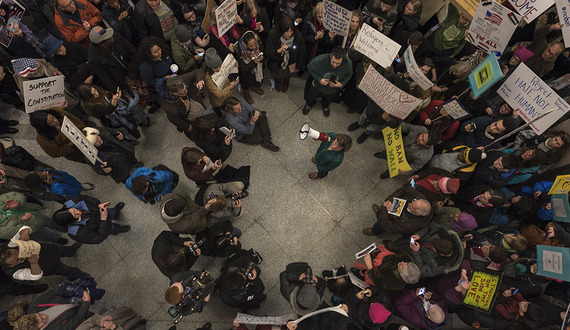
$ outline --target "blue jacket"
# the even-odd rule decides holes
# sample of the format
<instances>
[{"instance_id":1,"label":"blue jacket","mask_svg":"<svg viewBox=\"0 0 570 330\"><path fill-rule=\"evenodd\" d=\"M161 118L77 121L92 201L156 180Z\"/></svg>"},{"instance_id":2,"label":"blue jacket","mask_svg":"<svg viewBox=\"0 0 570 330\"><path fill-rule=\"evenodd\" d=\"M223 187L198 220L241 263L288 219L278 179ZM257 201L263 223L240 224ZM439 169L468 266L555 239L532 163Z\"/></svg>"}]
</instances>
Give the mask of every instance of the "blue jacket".
<instances>
[{"instance_id":1,"label":"blue jacket","mask_svg":"<svg viewBox=\"0 0 570 330\"><path fill-rule=\"evenodd\" d=\"M150 168L146 167L138 167L133 173L126 181L125 185L132 193L132 180L138 176L142 176L148 181L152 183L155 190L155 197L156 201L160 201L164 195L172 192L173 190L172 186L173 182L173 173L169 171L155 171ZM140 195L135 195L139 200L143 200L144 196Z\"/></svg>"},{"instance_id":2,"label":"blue jacket","mask_svg":"<svg viewBox=\"0 0 570 330\"><path fill-rule=\"evenodd\" d=\"M547 194L553 186L554 182L548 181L541 181L543 182L538 182L532 187L532 191L530 187L523 187L521 194L527 194L532 195L538 191L542 192L543 194ZM550 210L545 207L541 207L537 212L537 216L540 220L545 221L553 221L553 214L551 208Z\"/></svg>"},{"instance_id":3,"label":"blue jacket","mask_svg":"<svg viewBox=\"0 0 570 330\"><path fill-rule=\"evenodd\" d=\"M235 129L236 135L235 139L240 141L244 135L248 135L253 133L255 126L250 123L251 116L254 112L259 110L244 101L240 101L242 111L237 115L227 111L225 118L228 123Z\"/></svg>"},{"instance_id":4,"label":"blue jacket","mask_svg":"<svg viewBox=\"0 0 570 330\"><path fill-rule=\"evenodd\" d=\"M81 183L76 179L72 176L65 172L48 169L44 169L43 171L47 171L55 179L54 183L50 185L46 184L42 185L42 187L47 188L52 192L58 195L64 196L68 198L71 198L80 194L82 190Z\"/></svg>"}]
</instances>

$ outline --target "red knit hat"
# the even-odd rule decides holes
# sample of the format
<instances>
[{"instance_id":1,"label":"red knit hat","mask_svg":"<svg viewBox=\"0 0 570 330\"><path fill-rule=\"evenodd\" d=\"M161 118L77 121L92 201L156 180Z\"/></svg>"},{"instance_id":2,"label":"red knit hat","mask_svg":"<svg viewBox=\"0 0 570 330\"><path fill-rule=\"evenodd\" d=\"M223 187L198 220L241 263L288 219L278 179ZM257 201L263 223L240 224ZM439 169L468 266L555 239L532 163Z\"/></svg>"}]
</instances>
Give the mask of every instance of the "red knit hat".
<instances>
[{"instance_id":1,"label":"red knit hat","mask_svg":"<svg viewBox=\"0 0 570 330\"><path fill-rule=\"evenodd\" d=\"M528 50L528 49L521 45L520 44L514 52L514 55L517 56L522 63L526 62L529 59L534 55L532 51Z\"/></svg>"},{"instance_id":2,"label":"red knit hat","mask_svg":"<svg viewBox=\"0 0 570 330\"><path fill-rule=\"evenodd\" d=\"M452 194L450 193L456 194L459 188L460 183L460 179L453 179L446 177L442 177L439 181L439 187L442 192L446 194Z\"/></svg>"},{"instance_id":3,"label":"red knit hat","mask_svg":"<svg viewBox=\"0 0 570 330\"><path fill-rule=\"evenodd\" d=\"M372 304L371 305L369 309L369 315L373 322L377 324L381 324L385 322L391 314L391 312L386 309L385 306L377 302L376 302Z\"/></svg>"}]
</instances>

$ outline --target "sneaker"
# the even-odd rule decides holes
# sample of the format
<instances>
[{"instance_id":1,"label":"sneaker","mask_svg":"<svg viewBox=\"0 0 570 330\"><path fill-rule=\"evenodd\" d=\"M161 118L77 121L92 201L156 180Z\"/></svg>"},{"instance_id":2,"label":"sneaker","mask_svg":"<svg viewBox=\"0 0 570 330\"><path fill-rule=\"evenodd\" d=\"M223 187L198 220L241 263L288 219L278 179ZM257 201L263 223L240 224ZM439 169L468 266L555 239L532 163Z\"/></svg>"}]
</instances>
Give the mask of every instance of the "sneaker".
<instances>
[{"instance_id":1,"label":"sneaker","mask_svg":"<svg viewBox=\"0 0 570 330\"><path fill-rule=\"evenodd\" d=\"M260 145L263 147L271 151L276 152L280 150L281 149L273 144L274 143L268 142L264 142Z\"/></svg>"},{"instance_id":2,"label":"sneaker","mask_svg":"<svg viewBox=\"0 0 570 330\"><path fill-rule=\"evenodd\" d=\"M357 122L350 124L347 130L350 132L350 131L354 131L362 126Z\"/></svg>"},{"instance_id":3,"label":"sneaker","mask_svg":"<svg viewBox=\"0 0 570 330\"><path fill-rule=\"evenodd\" d=\"M311 173L308 175L310 179L315 180L320 179L319 175L318 177L318 172L314 172L312 173Z\"/></svg>"},{"instance_id":4,"label":"sneaker","mask_svg":"<svg viewBox=\"0 0 570 330\"><path fill-rule=\"evenodd\" d=\"M330 115L330 109L327 105L327 107L324 107L323 110L323 114L325 117L329 117Z\"/></svg>"},{"instance_id":5,"label":"sneaker","mask_svg":"<svg viewBox=\"0 0 570 330\"><path fill-rule=\"evenodd\" d=\"M81 183L82 190L93 190L95 187L95 185L91 183Z\"/></svg>"},{"instance_id":6,"label":"sneaker","mask_svg":"<svg viewBox=\"0 0 570 330\"><path fill-rule=\"evenodd\" d=\"M305 105L302 111L303 116L304 115L307 115L311 109L312 107L308 105Z\"/></svg>"},{"instance_id":7,"label":"sneaker","mask_svg":"<svg viewBox=\"0 0 570 330\"><path fill-rule=\"evenodd\" d=\"M367 132L363 132L357 139L357 144L361 144L362 143L368 138L369 134Z\"/></svg>"}]
</instances>

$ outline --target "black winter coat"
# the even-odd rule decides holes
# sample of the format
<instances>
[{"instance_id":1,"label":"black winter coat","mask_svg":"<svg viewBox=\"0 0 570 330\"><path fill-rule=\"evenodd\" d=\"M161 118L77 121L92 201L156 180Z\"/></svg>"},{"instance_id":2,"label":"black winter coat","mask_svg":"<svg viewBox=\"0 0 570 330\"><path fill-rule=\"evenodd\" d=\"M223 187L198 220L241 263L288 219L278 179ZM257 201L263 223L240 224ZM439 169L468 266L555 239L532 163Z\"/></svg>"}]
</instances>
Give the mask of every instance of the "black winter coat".
<instances>
[{"instance_id":1,"label":"black winter coat","mask_svg":"<svg viewBox=\"0 0 570 330\"><path fill-rule=\"evenodd\" d=\"M273 28L269 33L266 44L266 48L264 54L267 58L267 68L273 73L277 73L283 61L283 53L280 54L276 52L282 45L280 40L281 36L278 32L277 28ZM298 30L294 29L294 38L293 46L289 50L289 57L288 66L295 63L297 69L301 69L305 65L306 51L305 42L302 34Z\"/></svg>"},{"instance_id":2,"label":"black winter coat","mask_svg":"<svg viewBox=\"0 0 570 330\"><path fill-rule=\"evenodd\" d=\"M80 225L76 235L68 234L70 238L78 242L86 244L98 244L104 241L110 235L112 224L111 219L101 220L99 208L100 201L92 197L84 195L78 195L70 199L73 203L78 203L84 201L89 211L89 213L82 215L82 219L88 218L86 225ZM53 224L53 228L61 232L68 233L68 225L59 225L54 222Z\"/></svg>"},{"instance_id":3,"label":"black winter coat","mask_svg":"<svg viewBox=\"0 0 570 330\"><path fill-rule=\"evenodd\" d=\"M140 40L152 36L156 36L162 40L164 37L160 21L152 8L148 5L146 1L138 1L133 12L133 16ZM178 0L161 0L169 9L174 11L174 14L178 22L184 22L184 20L180 13L181 13L180 6Z\"/></svg>"},{"instance_id":4,"label":"black winter coat","mask_svg":"<svg viewBox=\"0 0 570 330\"><path fill-rule=\"evenodd\" d=\"M280 291L284 298L291 303L294 312L300 315L304 315L314 311L318 308L318 304L315 306L305 306L308 308L303 308L297 304L297 294L303 285L311 285L299 280L300 276L307 271L308 264L304 262L294 262L296 263L291 263L286 266L286 270L280 274ZM316 288L320 298L322 297L326 288L326 283L323 278L317 277L317 281Z\"/></svg>"},{"instance_id":5,"label":"black winter coat","mask_svg":"<svg viewBox=\"0 0 570 330\"><path fill-rule=\"evenodd\" d=\"M229 129L229 124L222 119L215 116L210 116L214 122L214 133L210 135L207 140L203 139L197 140L195 141L196 143L212 161L221 160L223 163L229 157L232 151L233 143L231 140L229 145L226 145L225 140L226 135L218 129L224 126Z\"/></svg>"},{"instance_id":6,"label":"black winter coat","mask_svg":"<svg viewBox=\"0 0 570 330\"><path fill-rule=\"evenodd\" d=\"M169 231L162 231L159 235L155 240L152 249L152 260L163 274L169 278L171 278L178 272L171 272L163 268L160 261L163 256L165 252L172 248L176 248L181 249L185 248L184 243L187 241L191 241L191 239L187 239L179 237L179 234ZM188 251L187 250L186 257L186 262L183 269L178 271L188 271L196 261L199 258Z\"/></svg>"},{"instance_id":7,"label":"black winter coat","mask_svg":"<svg viewBox=\"0 0 570 330\"><path fill-rule=\"evenodd\" d=\"M109 91L116 91L118 87L125 87L126 68L128 64L135 62L136 58L136 49L123 37L117 33L113 33L114 43L112 45L114 56L120 60L121 64L118 63L113 56L108 56L104 54L93 44L91 44L88 57L92 71L101 81L105 89Z\"/></svg>"}]
</instances>

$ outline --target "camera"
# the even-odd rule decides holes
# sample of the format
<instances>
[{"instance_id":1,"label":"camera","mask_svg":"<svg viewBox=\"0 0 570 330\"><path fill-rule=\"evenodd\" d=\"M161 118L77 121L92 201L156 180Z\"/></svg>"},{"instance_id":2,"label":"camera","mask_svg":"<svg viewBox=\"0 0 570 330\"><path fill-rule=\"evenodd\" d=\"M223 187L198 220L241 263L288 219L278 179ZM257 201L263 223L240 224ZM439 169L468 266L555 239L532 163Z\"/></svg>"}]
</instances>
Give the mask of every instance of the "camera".
<instances>
[{"instance_id":1,"label":"camera","mask_svg":"<svg viewBox=\"0 0 570 330\"><path fill-rule=\"evenodd\" d=\"M246 277L247 282L246 287L251 281L250 276L253 277L253 270L255 266L260 264L263 260L259 253L253 249L249 249L250 256L250 260L247 266L243 271L243 273Z\"/></svg>"},{"instance_id":2,"label":"camera","mask_svg":"<svg viewBox=\"0 0 570 330\"><path fill-rule=\"evenodd\" d=\"M314 279L311 277L313 277L312 270L310 266L308 266L305 272L306 276L304 280L304 283L308 284L312 284L311 285L315 283Z\"/></svg>"},{"instance_id":3,"label":"camera","mask_svg":"<svg viewBox=\"0 0 570 330\"><path fill-rule=\"evenodd\" d=\"M195 312L198 305L205 298L212 287L215 283L210 274L204 270L202 279L193 275L190 276L181 283L184 289L183 296L177 304L168 309L168 314L173 318L175 318L174 323L177 323L185 316Z\"/></svg>"},{"instance_id":4,"label":"camera","mask_svg":"<svg viewBox=\"0 0 570 330\"><path fill-rule=\"evenodd\" d=\"M196 244L193 245L188 247L190 251L191 252L193 253L205 243L207 239L205 238L202 239L194 243Z\"/></svg>"},{"instance_id":5,"label":"camera","mask_svg":"<svg viewBox=\"0 0 570 330\"><path fill-rule=\"evenodd\" d=\"M232 201L235 201L239 199L245 198L247 195L245 191L242 191L242 192L234 194L231 197Z\"/></svg>"},{"instance_id":6,"label":"camera","mask_svg":"<svg viewBox=\"0 0 570 330\"><path fill-rule=\"evenodd\" d=\"M330 83L337 83L337 78L338 78L336 74L333 73L333 75L332 73L329 79Z\"/></svg>"}]
</instances>

